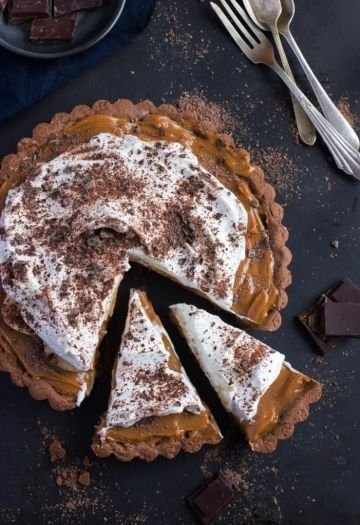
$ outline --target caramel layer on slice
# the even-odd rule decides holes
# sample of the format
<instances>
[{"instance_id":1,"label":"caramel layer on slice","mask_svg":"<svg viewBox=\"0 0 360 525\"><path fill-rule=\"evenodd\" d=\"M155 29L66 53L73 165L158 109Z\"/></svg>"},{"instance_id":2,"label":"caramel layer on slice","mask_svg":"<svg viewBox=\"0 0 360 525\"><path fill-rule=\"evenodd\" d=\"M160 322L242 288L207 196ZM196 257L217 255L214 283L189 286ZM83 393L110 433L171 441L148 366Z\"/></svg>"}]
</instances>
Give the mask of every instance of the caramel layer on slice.
<instances>
[{"instance_id":1,"label":"caramel layer on slice","mask_svg":"<svg viewBox=\"0 0 360 525\"><path fill-rule=\"evenodd\" d=\"M313 384L313 380L302 374L293 371L286 366L283 366L278 377L261 398L258 405L256 416L252 422L242 422L240 425L248 440L251 443L262 437L270 432L277 426L284 415L294 404L296 400L303 397L306 392Z\"/></svg>"},{"instance_id":2,"label":"caramel layer on slice","mask_svg":"<svg viewBox=\"0 0 360 525\"><path fill-rule=\"evenodd\" d=\"M144 419L138 423L131 427L113 427L107 431L107 438L117 441L144 441L150 438L169 437L183 437L185 434L191 441L198 440L202 442L208 439L212 440L217 438L219 433L218 430L210 419L207 410L199 414L182 413L180 414L171 414L166 416L149 418Z\"/></svg>"}]
</instances>

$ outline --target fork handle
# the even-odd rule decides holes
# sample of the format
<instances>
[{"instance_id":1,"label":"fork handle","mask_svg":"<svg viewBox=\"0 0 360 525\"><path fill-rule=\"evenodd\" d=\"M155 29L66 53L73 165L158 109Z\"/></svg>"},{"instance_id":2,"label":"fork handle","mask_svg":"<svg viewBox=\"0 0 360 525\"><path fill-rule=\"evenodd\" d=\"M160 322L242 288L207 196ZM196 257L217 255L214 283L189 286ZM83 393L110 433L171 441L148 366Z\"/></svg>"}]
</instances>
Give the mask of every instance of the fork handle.
<instances>
[{"instance_id":1,"label":"fork handle","mask_svg":"<svg viewBox=\"0 0 360 525\"><path fill-rule=\"evenodd\" d=\"M319 81L316 77L296 42L291 32L284 32L283 34L301 65L314 91L320 105L326 117L338 132L351 144L357 149L359 149L360 142L356 132L331 100Z\"/></svg>"},{"instance_id":2,"label":"fork handle","mask_svg":"<svg viewBox=\"0 0 360 525\"><path fill-rule=\"evenodd\" d=\"M338 168L360 180L360 152L352 146L324 117L291 79L287 75L278 63L275 60L269 67L281 78L295 97L310 119L331 153Z\"/></svg>"},{"instance_id":3,"label":"fork handle","mask_svg":"<svg viewBox=\"0 0 360 525\"><path fill-rule=\"evenodd\" d=\"M301 107L298 102L294 96L292 96L292 100L295 118L300 138L305 144L309 145L313 145L316 141L316 133L315 129L313 125L304 111ZM295 84L295 80L281 41L277 27L275 26L272 30L272 32L276 46L278 50L281 61L286 74L291 78Z\"/></svg>"}]
</instances>

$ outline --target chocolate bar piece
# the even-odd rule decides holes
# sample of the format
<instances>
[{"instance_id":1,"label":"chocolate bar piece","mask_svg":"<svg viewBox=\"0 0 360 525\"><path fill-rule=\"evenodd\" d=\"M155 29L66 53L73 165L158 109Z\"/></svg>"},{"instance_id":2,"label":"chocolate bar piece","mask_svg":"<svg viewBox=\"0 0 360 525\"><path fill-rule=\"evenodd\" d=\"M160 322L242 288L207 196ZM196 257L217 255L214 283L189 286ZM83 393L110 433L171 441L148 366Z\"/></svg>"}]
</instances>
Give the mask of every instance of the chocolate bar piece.
<instances>
[{"instance_id":1,"label":"chocolate bar piece","mask_svg":"<svg viewBox=\"0 0 360 525\"><path fill-rule=\"evenodd\" d=\"M338 302L353 303L360 303L360 289L349 279L345 279L335 290L331 295L331 300Z\"/></svg>"},{"instance_id":2,"label":"chocolate bar piece","mask_svg":"<svg viewBox=\"0 0 360 525\"><path fill-rule=\"evenodd\" d=\"M60 17L52 17L33 20L32 27L31 25L30 40L33 42L41 43L48 42L67 42L72 40L75 30L77 18L77 13Z\"/></svg>"},{"instance_id":3,"label":"chocolate bar piece","mask_svg":"<svg viewBox=\"0 0 360 525\"><path fill-rule=\"evenodd\" d=\"M235 485L220 471L202 485L188 498L188 502L193 511L203 525L207 525L211 523L220 512L232 501L239 495L239 491Z\"/></svg>"},{"instance_id":4,"label":"chocolate bar piece","mask_svg":"<svg viewBox=\"0 0 360 525\"><path fill-rule=\"evenodd\" d=\"M45 17L50 16L51 12L51 4L50 0L11 0L9 7L9 18L26 18Z\"/></svg>"},{"instance_id":5,"label":"chocolate bar piece","mask_svg":"<svg viewBox=\"0 0 360 525\"><path fill-rule=\"evenodd\" d=\"M315 343L320 353L324 355L329 351L335 348L338 342L338 338L329 338L324 334L323 325L323 311L325 299L323 295L320 300L312 307L298 315L297 318L307 331Z\"/></svg>"},{"instance_id":6,"label":"chocolate bar piece","mask_svg":"<svg viewBox=\"0 0 360 525\"><path fill-rule=\"evenodd\" d=\"M102 0L54 0L54 15L59 16L79 11L84 10L95 8L102 6Z\"/></svg>"},{"instance_id":7,"label":"chocolate bar piece","mask_svg":"<svg viewBox=\"0 0 360 525\"><path fill-rule=\"evenodd\" d=\"M355 302L355 299L358 298L358 289L349 279L345 279L334 286L324 294L321 297L312 307L297 316L298 319L312 338L321 354L325 354L336 347L341 340L341 337L327 335L325 331L324 314L324 307L326 302L337 302L338 300L350 302Z\"/></svg>"},{"instance_id":8,"label":"chocolate bar piece","mask_svg":"<svg viewBox=\"0 0 360 525\"><path fill-rule=\"evenodd\" d=\"M360 303L348 303L326 302L324 306L324 322L325 332L327 336L345 336L360 337Z\"/></svg>"}]
</instances>

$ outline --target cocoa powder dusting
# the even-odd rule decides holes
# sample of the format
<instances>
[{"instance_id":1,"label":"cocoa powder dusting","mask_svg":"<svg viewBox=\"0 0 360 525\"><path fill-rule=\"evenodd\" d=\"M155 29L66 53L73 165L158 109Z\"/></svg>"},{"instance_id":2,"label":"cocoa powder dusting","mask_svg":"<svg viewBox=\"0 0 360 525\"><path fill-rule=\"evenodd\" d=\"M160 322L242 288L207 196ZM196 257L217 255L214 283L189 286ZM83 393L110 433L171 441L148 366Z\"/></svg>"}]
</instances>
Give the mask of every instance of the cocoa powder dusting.
<instances>
[{"instance_id":1,"label":"cocoa powder dusting","mask_svg":"<svg viewBox=\"0 0 360 525\"><path fill-rule=\"evenodd\" d=\"M252 161L263 169L266 181L273 186L277 193L281 194L284 206L290 201L297 199L301 197L300 175L300 171L293 159L283 148L269 148L262 150L257 150L251 151Z\"/></svg>"},{"instance_id":2,"label":"cocoa powder dusting","mask_svg":"<svg viewBox=\"0 0 360 525\"><path fill-rule=\"evenodd\" d=\"M205 98L204 94L197 90L192 91L194 92L189 92L185 91L181 96L178 102L179 109L183 112L193 112L202 123L214 125L220 132L226 132L230 133L233 132L236 126L236 121L226 104L219 104L209 101Z\"/></svg>"},{"instance_id":3,"label":"cocoa powder dusting","mask_svg":"<svg viewBox=\"0 0 360 525\"><path fill-rule=\"evenodd\" d=\"M352 112L349 101L348 97L344 96L342 96L338 101L336 105L339 110L352 127L356 127L359 123L359 117L355 114Z\"/></svg>"}]
</instances>

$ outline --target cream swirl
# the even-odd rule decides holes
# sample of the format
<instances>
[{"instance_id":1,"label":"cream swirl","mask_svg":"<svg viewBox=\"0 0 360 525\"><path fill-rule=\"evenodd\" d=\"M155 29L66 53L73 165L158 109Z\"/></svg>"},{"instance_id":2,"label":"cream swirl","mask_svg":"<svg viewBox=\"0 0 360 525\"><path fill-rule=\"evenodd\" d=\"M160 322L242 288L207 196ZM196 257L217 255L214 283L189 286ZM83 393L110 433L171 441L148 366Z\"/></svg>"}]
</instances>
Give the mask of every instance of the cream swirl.
<instances>
[{"instance_id":1,"label":"cream swirl","mask_svg":"<svg viewBox=\"0 0 360 525\"><path fill-rule=\"evenodd\" d=\"M230 311L233 301L233 290L236 272L245 255L245 234L247 226L247 214L240 201L213 176L202 167L192 152L177 143L159 142L146 142L132 135L119 137L109 134L99 134L88 143L74 148L46 163L39 165L22 184L9 192L1 218L0 262L2 283L7 294L19 305L23 319L53 352L81 371L93 367L94 356L113 306L118 286L131 261L136 261L172 278L186 287L192 288L223 308Z\"/></svg>"}]
</instances>

